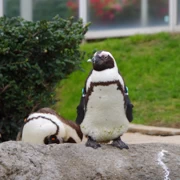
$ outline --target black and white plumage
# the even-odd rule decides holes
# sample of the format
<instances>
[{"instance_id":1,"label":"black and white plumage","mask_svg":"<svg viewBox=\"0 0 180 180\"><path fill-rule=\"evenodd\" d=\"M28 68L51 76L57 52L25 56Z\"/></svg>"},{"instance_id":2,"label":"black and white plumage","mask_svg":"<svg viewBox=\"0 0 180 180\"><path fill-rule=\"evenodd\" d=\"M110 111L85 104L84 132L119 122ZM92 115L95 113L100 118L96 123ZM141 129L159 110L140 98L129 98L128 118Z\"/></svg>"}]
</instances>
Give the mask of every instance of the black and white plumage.
<instances>
[{"instance_id":1,"label":"black and white plumage","mask_svg":"<svg viewBox=\"0 0 180 180\"><path fill-rule=\"evenodd\" d=\"M132 114L132 109L133 105L131 104L125 84L123 79L118 70L115 59L113 57L110 52L104 51L97 51L94 55L91 61L93 65L93 69L90 73L86 81L85 85L79 106L77 108L77 114L76 123L79 124L84 135L88 137L86 145L97 149L101 145L96 142L107 142L113 140L112 145L120 148L121 149L125 148L128 149L128 147L121 139L122 134L127 131L129 123L133 119Z\"/></svg>"},{"instance_id":2,"label":"black and white plumage","mask_svg":"<svg viewBox=\"0 0 180 180\"><path fill-rule=\"evenodd\" d=\"M58 144L63 143L79 143L82 141L83 135L81 131L79 126L75 123L64 119L60 116L53 110L49 108L43 108L38 111L31 114L26 119L21 131L20 132L17 137L17 140L22 140L20 141L36 144L50 144L54 143Z\"/></svg>"}]
</instances>

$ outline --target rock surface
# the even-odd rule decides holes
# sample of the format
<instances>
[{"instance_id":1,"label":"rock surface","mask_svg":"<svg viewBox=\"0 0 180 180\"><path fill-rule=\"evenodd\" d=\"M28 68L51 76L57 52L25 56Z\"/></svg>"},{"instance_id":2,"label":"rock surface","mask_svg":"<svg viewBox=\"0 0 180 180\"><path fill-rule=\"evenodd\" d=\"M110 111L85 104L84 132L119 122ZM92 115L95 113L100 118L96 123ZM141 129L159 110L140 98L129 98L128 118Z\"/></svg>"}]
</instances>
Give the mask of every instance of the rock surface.
<instances>
[{"instance_id":1,"label":"rock surface","mask_svg":"<svg viewBox=\"0 0 180 180\"><path fill-rule=\"evenodd\" d=\"M82 144L71 144L49 145L32 145L20 142L8 141L10 142L0 143L0 180L102 180L137 180L168 180L168 178L172 180L180 180L180 146L176 145L160 144L156 143L152 144L134 144L129 145L130 150L120 150L110 145L104 145L100 148L95 150Z\"/></svg>"}]
</instances>

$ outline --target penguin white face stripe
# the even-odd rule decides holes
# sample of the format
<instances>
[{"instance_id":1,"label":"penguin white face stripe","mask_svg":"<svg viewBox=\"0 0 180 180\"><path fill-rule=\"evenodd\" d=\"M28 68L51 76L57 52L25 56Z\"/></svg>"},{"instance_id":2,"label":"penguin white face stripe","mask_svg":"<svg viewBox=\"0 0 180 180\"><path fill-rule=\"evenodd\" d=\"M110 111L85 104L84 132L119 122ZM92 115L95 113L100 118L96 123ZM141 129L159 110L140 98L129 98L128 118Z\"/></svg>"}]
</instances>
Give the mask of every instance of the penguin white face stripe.
<instances>
[{"instance_id":1,"label":"penguin white face stripe","mask_svg":"<svg viewBox=\"0 0 180 180\"><path fill-rule=\"evenodd\" d=\"M101 51L99 52L101 53L97 52L93 55L96 56L97 54L101 57L102 56L109 56L107 55L111 56L112 59L114 59L111 53L106 51Z\"/></svg>"},{"instance_id":2,"label":"penguin white face stripe","mask_svg":"<svg viewBox=\"0 0 180 180\"><path fill-rule=\"evenodd\" d=\"M102 52L98 55L101 57L102 56L106 56L107 58L108 54L112 59L114 59L111 53L110 53L106 51L100 51Z\"/></svg>"}]
</instances>

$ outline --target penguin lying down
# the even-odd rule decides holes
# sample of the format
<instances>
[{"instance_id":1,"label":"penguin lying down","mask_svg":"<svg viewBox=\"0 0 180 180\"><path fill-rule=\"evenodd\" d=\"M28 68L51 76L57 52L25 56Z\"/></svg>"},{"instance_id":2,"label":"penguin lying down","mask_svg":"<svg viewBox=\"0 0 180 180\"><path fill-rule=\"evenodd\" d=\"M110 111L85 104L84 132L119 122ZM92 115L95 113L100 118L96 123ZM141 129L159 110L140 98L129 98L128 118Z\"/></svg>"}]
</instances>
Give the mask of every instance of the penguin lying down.
<instances>
[{"instance_id":1,"label":"penguin lying down","mask_svg":"<svg viewBox=\"0 0 180 180\"><path fill-rule=\"evenodd\" d=\"M128 95L128 91L126 87L123 79L118 70L115 59L113 57L110 52L104 51L99 51L94 54L93 58L87 61L92 62L93 68L85 82L85 86L83 90L83 94L81 98L80 103L77 108L77 114L76 123L80 125L81 130L88 139L85 145L96 149L101 145L97 142L108 142L112 141L112 145L117 147L121 149L128 149L128 146L121 140L121 136L128 130L129 121L130 123L133 119L132 112L133 105L131 103Z\"/></svg>"},{"instance_id":2,"label":"penguin lying down","mask_svg":"<svg viewBox=\"0 0 180 180\"><path fill-rule=\"evenodd\" d=\"M56 144L65 143L79 143L82 141L83 135L78 125L71 121L65 120L60 116L53 110L49 108L43 108L38 111L29 115L25 121L21 131L19 133L16 140L20 140L24 142L27 142L35 144L47 144L58 143Z\"/></svg>"}]
</instances>

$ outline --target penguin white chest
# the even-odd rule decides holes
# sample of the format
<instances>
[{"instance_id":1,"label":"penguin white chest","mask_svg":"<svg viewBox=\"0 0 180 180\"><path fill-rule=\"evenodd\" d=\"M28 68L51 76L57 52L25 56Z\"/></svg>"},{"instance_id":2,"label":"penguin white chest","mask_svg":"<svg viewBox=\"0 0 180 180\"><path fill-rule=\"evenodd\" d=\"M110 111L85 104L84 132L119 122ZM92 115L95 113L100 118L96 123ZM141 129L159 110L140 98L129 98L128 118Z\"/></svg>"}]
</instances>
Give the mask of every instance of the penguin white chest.
<instances>
[{"instance_id":1,"label":"penguin white chest","mask_svg":"<svg viewBox=\"0 0 180 180\"><path fill-rule=\"evenodd\" d=\"M124 104L124 97L120 90L118 88L117 84L110 84L112 85L104 86L102 85L94 86L93 90L90 95L88 99L85 117L81 125L81 129L84 134L92 137L94 140L99 141L109 141L118 137L127 131L129 122L126 117L125 113Z\"/></svg>"}]
</instances>

